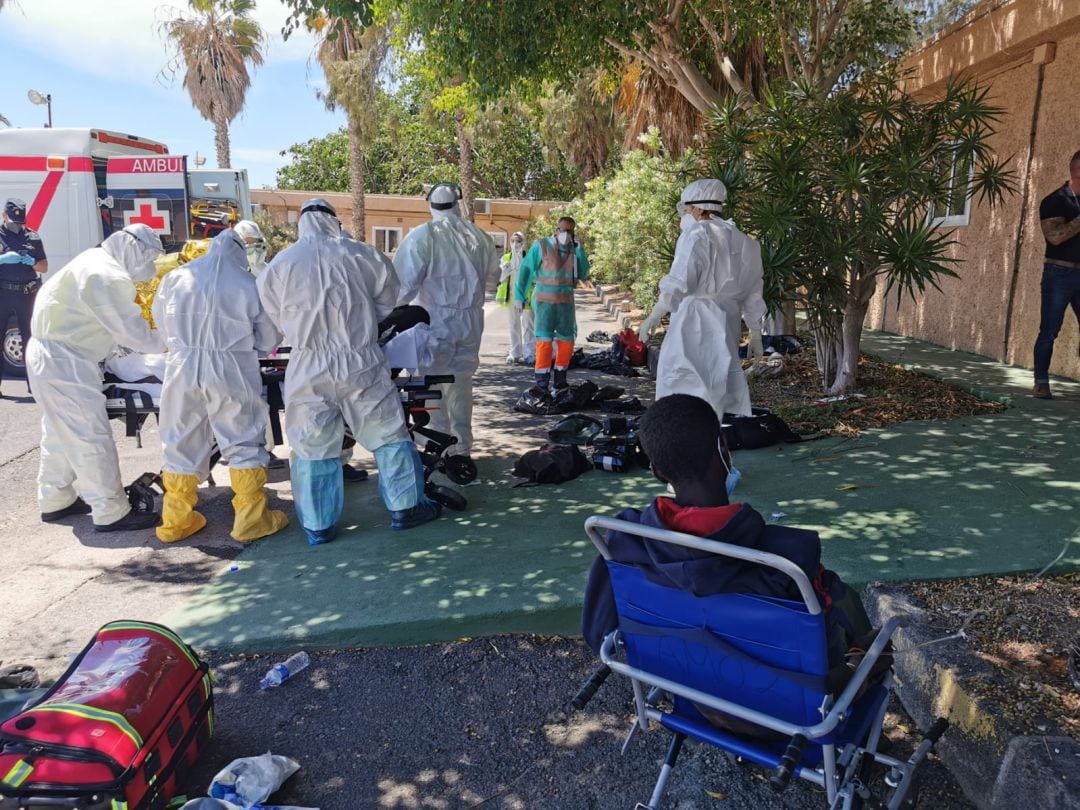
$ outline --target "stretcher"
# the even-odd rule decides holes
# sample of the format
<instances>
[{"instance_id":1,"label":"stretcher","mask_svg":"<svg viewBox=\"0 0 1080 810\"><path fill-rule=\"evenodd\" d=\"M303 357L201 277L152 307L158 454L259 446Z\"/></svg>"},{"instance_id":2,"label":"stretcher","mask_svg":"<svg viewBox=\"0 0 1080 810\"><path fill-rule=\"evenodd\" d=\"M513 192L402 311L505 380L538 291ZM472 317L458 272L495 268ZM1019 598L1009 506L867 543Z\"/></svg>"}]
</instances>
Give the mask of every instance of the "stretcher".
<instances>
[{"instance_id":1,"label":"stretcher","mask_svg":"<svg viewBox=\"0 0 1080 810\"><path fill-rule=\"evenodd\" d=\"M392 376L400 394L407 427L418 445L425 473L425 492L428 497L455 511L463 511L467 506L467 500L453 488L435 483L431 479L435 473L442 473L455 484L466 485L477 479L477 469L470 459L458 456L448 456L447 451L457 443L456 437L429 428L431 405L443 396L436 386L454 382L453 375L432 375L413 377L400 377L401 368L391 368ZM160 415L161 381L148 376L134 382L121 380L112 374L105 373L105 391L107 416L124 422L126 436L135 438L137 447L142 448L142 430L151 415L156 421ZM259 360L264 396L268 404L270 429L276 446L284 443L280 414L284 409L283 386L288 364L288 348L282 348L275 356ZM145 473L126 489L136 510L153 511L155 495L163 492L159 476L153 473ZM221 457L215 443L210 458L211 475L208 480L213 484L212 471ZM343 450L356 444L347 425ZM394 362L392 350L387 355Z\"/></svg>"}]
</instances>

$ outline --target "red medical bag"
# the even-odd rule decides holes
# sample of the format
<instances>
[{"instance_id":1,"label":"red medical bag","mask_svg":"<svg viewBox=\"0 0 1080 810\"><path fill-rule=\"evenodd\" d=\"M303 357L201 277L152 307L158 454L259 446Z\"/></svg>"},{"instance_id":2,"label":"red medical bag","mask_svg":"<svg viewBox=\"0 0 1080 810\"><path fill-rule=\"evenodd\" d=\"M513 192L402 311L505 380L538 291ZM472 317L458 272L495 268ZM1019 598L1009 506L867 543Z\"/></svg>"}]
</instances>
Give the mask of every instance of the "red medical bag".
<instances>
[{"instance_id":1,"label":"red medical bag","mask_svg":"<svg viewBox=\"0 0 1080 810\"><path fill-rule=\"evenodd\" d=\"M629 365L639 367L646 365L648 352L647 346L640 339L637 333L633 330L628 328L619 333L618 337L622 350L626 357Z\"/></svg>"},{"instance_id":2,"label":"red medical bag","mask_svg":"<svg viewBox=\"0 0 1080 810\"><path fill-rule=\"evenodd\" d=\"M163 626L144 622L120 621L104 625L56 684L40 700L0 725L0 808L77 808L81 810L157 810L165 808L210 738L213 727L212 687L207 665L178 636Z\"/></svg>"}]
</instances>

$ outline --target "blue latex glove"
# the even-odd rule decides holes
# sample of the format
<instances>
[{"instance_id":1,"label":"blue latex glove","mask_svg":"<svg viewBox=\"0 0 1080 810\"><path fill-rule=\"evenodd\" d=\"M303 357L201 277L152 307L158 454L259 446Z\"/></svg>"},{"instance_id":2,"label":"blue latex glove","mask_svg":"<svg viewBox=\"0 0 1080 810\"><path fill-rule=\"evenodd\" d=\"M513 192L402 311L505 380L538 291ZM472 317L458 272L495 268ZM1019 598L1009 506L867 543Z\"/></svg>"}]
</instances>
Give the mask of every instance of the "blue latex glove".
<instances>
[{"instance_id":1,"label":"blue latex glove","mask_svg":"<svg viewBox=\"0 0 1080 810\"><path fill-rule=\"evenodd\" d=\"M25 263L23 261L24 257L20 254L13 251L0 254L0 265L15 264Z\"/></svg>"},{"instance_id":2,"label":"blue latex glove","mask_svg":"<svg viewBox=\"0 0 1080 810\"><path fill-rule=\"evenodd\" d=\"M28 266L32 266L36 264L37 260L33 256L29 255L22 255L21 258L23 264Z\"/></svg>"}]
</instances>

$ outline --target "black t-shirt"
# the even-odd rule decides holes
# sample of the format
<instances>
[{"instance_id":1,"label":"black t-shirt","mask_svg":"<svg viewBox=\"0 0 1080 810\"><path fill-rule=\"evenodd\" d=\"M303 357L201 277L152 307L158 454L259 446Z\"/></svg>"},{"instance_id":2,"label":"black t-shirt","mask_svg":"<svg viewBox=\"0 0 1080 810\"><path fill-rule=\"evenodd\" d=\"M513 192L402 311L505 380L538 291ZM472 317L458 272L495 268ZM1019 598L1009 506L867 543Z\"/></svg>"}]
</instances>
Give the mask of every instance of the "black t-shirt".
<instances>
[{"instance_id":1,"label":"black t-shirt","mask_svg":"<svg viewBox=\"0 0 1080 810\"><path fill-rule=\"evenodd\" d=\"M0 224L0 253L12 251L34 258L35 263L45 260L46 256L41 238L36 232L24 227L21 232L15 233ZM33 280L39 275L31 265L21 264L0 264L0 281L15 283L21 283Z\"/></svg>"},{"instance_id":2,"label":"black t-shirt","mask_svg":"<svg viewBox=\"0 0 1080 810\"><path fill-rule=\"evenodd\" d=\"M1080 202L1066 184L1045 198L1040 203L1040 220L1059 218L1068 223L1080 215ZM1047 241L1045 254L1047 261L1051 262L1056 259L1080 264L1080 233L1061 244L1055 246Z\"/></svg>"}]
</instances>

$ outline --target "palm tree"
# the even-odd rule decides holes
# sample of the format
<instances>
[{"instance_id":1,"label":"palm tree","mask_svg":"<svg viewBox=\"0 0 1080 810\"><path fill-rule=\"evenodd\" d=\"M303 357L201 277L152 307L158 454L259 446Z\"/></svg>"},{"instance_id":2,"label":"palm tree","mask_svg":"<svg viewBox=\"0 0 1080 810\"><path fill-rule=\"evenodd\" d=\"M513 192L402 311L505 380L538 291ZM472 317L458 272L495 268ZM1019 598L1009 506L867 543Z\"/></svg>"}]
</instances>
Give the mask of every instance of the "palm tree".
<instances>
[{"instance_id":1,"label":"palm tree","mask_svg":"<svg viewBox=\"0 0 1080 810\"><path fill-rule=\"evenodd\" d=\"M251 84L248 62L254 67L262 65L266 39L263 30L249 15L255 9L255 0L188 0L194 16L179 15L164 22L161 27L166 39L176 48L176 54L166 69L173 75L184 69L183 85L197 111L214 126L218 165L222 168L231 168L229 125L243 109L246 93Z\"/></svg>"},{"instance_id":2,"label":"palm tree","mask_svg":"<svg viewBox=\"0 0 1080 810\"><path fill-rule=\"evenodd\" d=\"M355 239L365 241L365 167L364 149L374 136L377 128L377 109L378 77L389 51L388 28L383 25L374 25L360 30L347 18L319 18L311 27L323 37L317 49L317 57L326 78L327 90L318 94L330 111L339 107L346 112L349 145L350 189L353 200L352 228Z\"/></svg>"}]
</instances>

